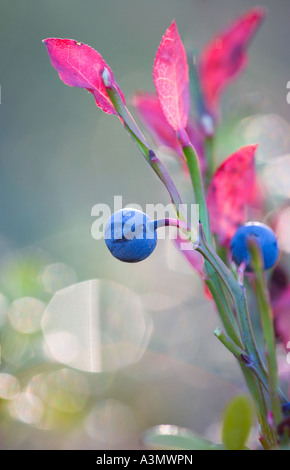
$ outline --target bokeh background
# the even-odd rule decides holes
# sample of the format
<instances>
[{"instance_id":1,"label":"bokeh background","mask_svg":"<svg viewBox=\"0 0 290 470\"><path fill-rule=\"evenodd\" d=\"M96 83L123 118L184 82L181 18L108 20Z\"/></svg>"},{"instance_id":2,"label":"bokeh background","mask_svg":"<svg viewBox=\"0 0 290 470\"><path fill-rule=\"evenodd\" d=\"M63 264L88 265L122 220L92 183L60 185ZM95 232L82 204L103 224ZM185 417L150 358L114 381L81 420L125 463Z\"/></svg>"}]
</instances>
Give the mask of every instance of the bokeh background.
<instances>
[{"instance_id":1,"label":"bokeh background","mask_svg":"<svg viewBox=\"0 0 290 470\"><path fill-rule=\"evenodd\" d=\"M0 309L1 333L0 409L1 417L0 446L5 449L92 449L140 448L140 437L146 428L163 423L184 426L218 442L222 409L230 397L244 389L243 381L234 361L213 336L212 332L219 322L213 306L204 296L202 284L170 242L160 241L154 255L140 264L126 265L112 258L102 240L96 241L91 237L92 207L98 203L106 203L113 208L114 195L122 195L124 204L169 203L167 194L115 117L106 115L97 108L90 94L64 85L51 65L42 39L53 36L72 38L89 44L100 52L111 67L126 97L141 89L153 91L152 74L153 59L162 36L174 17L185 45L191 52L197 52L234 17L253 6L253 2L244 0L105 0L36 0L1 0L0 12ZM258 2L268 8L268 18L250 47L250 67L229 90L223 100L223 126L219 134L216 152L220 161L243 144L259 142L259 166L262 176L273 192L273 198L289 198L289 183L284 182L285 164L273 166L273 159L290 153L289 106L286 100L289 77L289 29L290 3L284 0ZM191 201L190 186L174 159L162 153L162 159L172 173L186 201Z\"/></svg>"}]
</instances>

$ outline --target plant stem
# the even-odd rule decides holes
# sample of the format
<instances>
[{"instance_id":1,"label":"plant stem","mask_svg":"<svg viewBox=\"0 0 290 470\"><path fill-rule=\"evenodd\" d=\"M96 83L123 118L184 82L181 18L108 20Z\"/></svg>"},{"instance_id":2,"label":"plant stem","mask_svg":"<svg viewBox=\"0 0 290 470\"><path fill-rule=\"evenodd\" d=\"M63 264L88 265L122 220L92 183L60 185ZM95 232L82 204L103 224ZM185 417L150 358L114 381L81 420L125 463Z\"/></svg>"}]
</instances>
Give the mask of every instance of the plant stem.
<instances>
[{"instance_id":1,"label":"plant stem","mask_svg":"<svg viewBox=\"0 0 290 470\"><path fill-rule=\"evenodd\" d=\"M267 408L265 399L261 385L267 390L267 386L258 372L256 368L254 368L248 360L249 360L244 351L233 342L220 328L216 328L214 332L215 335L222 343L238 360L250 392L255 404L258 420L260 424L263 436L267 436L267 441L271 442L272 446L276 446L276 441L272 430L267 420Z\"/></svg>"},{"instance_id":2,"label":"plant stem","mask_svg":"<svg viewBox=\"0 0 290 470\"><path fill-rule=\"evenodd\" d=\"M205 281L212 295L215 302L223 324L225 328L227 333L234 343L238 346L242 347L242 343L240 335L234 318L233 317L231 309L225 296L219 279L216 272L209 263L207 266L209 276L207 277ZM191 235L191 231L187 224L180 220L165 218L167 219L159 219L152 222L154 229L166 226L174 226L184 231L190 241L193 242Z\"/></svg>"},{"instance_id":3,"label":"plant stem","mask_svg":"<svg viewBox=\"0 0 290 470\"><path fill-rule=\"evenodd\" d=\"M242 357L246 356L246 352L241 348L234 343L229 336L227 336L223 330L218 327L214 330L214 334L227 349L240 361L243 361Z\"/></svg>"},{"instance_id":4,"label":"plant stem","mask_svg":"<svg viewBox=\"0 0 290 470\"><path fill-rule=\"evenodd\" d=\"M240 335L235 322L230 308L220 288L218 280L215 283L212 275L205 281L212 295L219 313L221 320L226 331L230 338L238 347L242 348L242 343Z\"/></svg>"},{"instance_id":5,"label":"plant stem","mask_svg":"<svg viewBox=\"0 0 290 470\"><path fill-rule=\"evenodd\" d=\"M264 450L271 450L271 446L268 440L263 436L262 435L259 439L262 446L263 446Z\"/></svg>"},{"instance_id":6,"label":"plant stem","mask_svg":"<svg viewBox=\"0 0 290 470\"><path fill-rule=\"evenodd\" d=\"M211 242L211 238L208 215L205 199L204 191L198 159L193 147L189 145L183 145L183 151L188 165L196 200L199 205L200 211L200 221L206 225L205 236L203 239L204 232L200 223L201 230L200 245L197 249L204 257L206 261L206 268L209 273L209 279L207 283L214 298L224 326L232 341L232 345L240 346L245 345L247 353L253 357L254 361L251 372L249 369L249 364L245 365L241 364L242 370L251 393L255 401L259 420L264 433L274 445L273 435L267 421L267 410L263 393L259 382L253 374L259 377L260 381L265 385L267 383L267 379L255 342L244 295L241 296L240 287L237 283L234 277L213 250L210 246ZM242 343L235 328L235 322L229 308L226 311L227 300L221 288L219 280L216 276L215 271L217 272L227 287L236 307L240 323L240 330L242 334ZM204 250L205 246L207 249L207 255ZM204 245L201 250L202 241Z\"/></svg>"},{"instance_id":7,"label":"plant stem","mask_svg":"<svg viewBox=\"0 0 290 470\"><path fill-rule=\"evenodd\" d=\"M270 382L259 354L254 338L250 319L245 294L245 289L239 285L233 275L219 258L211 247L207 244L201 226L200 245L197 249L217 271L220 277L223 281L235 303L240 324L240 329L242 333L242 342L252 364L243 367L243 372L250 390L253 395L259 406L260 412L260 422L265 434L267 431L268 440L275 444L275 438L267 420L267 407L262 390L259 390L261 383L267 389L267 384ZM252 379L245 371L245 367L251 370L259 380L254 383ZM284 399L282 393L277 389L278 395L283 402Z\"/></svg>"},{"instance_id":8,"label":"plant stem","mask_svg":"<svg viewBox=\"0 0 290 470\"><path fill-rule=\"evenodd\" d=\"M247 365L240 364L242 369L243 374L245 378L247 385L255 403L256 410L258 421L261 427L261 435L266 437L268 441L271 445L271 448L275 448L277 444L276 439L267 419L267 407L265 398L260 384L257 378L253 374L246 366Z\"/></svg>"},{"instance_id":9,"label":"plant stem","mask_svg":"<svg viewBox=\"0 0 290 470\"><path fill-rule=\"evenodd\" d=\"M249 358L244 350L238 346L218 327L214 330L214 334L229 351L237 358L240 363L245 365L247 369L251 370L258 380L259 382L264 388L268 393L269 391L268 386L260 375L258 371L252 364Z\"/></svg>"},{"instance_id":10,"label":"plant stem","mask_svg":"<svg viewBox=\"0 0 290 470\"><path fill-rule=\"evenodd\" d=\"M190 242L191 240L191 230L190 228L185 222L178 219L170 218L165 218L163 219L158 219L151 222L152 225L154 230L155 230L162 227L168 227L170 226L175 227L183 231L187 236Z\"/></svg>"},{"instance_id":11,"label":"plant stem","mask_svg":"<svg viewBox=\"0 0 290 470\"><path fill-rule=\"evenodd\" d=\"M193 146L190 144L182 147L183 152L186 159L190 175L195 196L196 203L199 204L199 209L200 219L203 225L207 241L211 244L211 238L209 222L208 212L206 204L205 196L200 167L197 155Z\"/></svg>"},{"instance_id":12,"label":"plant stem","mask_svg":"<svg viewBox=\"0 0 290 470\"><path fill-rule=\"evenodd\" d=\"M255 342L247 305L245 294L245 289L237 283L236 279L212 248L208 244L205 238L201 223L200 226L200 239L199 246L196 248L213 267L215 269L227 288L235 304L241 332L242 336L242 343L247 353L250 357L265 382L267 382L268 378L266 373Z\"/></svg>"},{"instance_id":13,"label":"plant stem","mask_svg":"<svg viewBox=\"0 0 290 470\"><path fill-rule=\"evenodd\" d=\"M129 111L125 105L115 85L110 80L104 72L103 78L107 93L115 109L122 121L125 128L148 162L166 188L170 196L172 202L175 207L178 217L184 218L184 215L180 213L180 206L182 206L182 200L175 185L165 167L155 154L150 148L146 140Z\"/></svg>"},{"instance_id":14,"label":"plant stem","mask_svg":"<svg viewBox=\"0 0 290 470\"><path fill-rule=\"evenodd\" d=\"M251 261L254 273L254 281L262 327L264 333L265 347L265 355L268 368L270 396L272 412L273 412L274 422L276 426L282 421L283 417L280 398L279 395L278 370L276 357L274 329L273 324L273 316L270 302L269 295L265 281L263 263L259 246L253 238L250 238L248 244L249 249L251 256Z\"/></svg>"}]
</instances>

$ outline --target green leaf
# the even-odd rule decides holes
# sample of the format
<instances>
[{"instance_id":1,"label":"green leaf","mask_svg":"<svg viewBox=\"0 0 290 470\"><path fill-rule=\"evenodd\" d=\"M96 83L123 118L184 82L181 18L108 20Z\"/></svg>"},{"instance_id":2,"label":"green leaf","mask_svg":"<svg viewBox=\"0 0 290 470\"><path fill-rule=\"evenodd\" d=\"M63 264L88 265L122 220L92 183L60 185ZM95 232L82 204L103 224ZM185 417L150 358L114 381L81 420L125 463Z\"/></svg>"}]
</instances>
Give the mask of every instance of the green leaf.
<instances>
[{"instance_id":1,"label":"green leaf","mask_svg":"<svg viewBox=\"0 0 290 470\"><path fill-rule=\"evenodd\" d=\"M187 429L178 427L173 425L159 425L147 430L143 435L141 440L144 445L152 449L157 449L192 450L212 450L218 448L218 447Z\"/></svg>"},{"instance_id":2,"label":"green leaf","mask_svg":"<svg viewBox=\"0 0 290 470\"><path fill-rule=\"evenodd\" d=\"M222 437L225 447L229 450L242 450L247 440L254 421L254 417L252 404L248 396L240 395L231 400L224 411L224 415L222 431Z\"/></svg>"}]
</instances>

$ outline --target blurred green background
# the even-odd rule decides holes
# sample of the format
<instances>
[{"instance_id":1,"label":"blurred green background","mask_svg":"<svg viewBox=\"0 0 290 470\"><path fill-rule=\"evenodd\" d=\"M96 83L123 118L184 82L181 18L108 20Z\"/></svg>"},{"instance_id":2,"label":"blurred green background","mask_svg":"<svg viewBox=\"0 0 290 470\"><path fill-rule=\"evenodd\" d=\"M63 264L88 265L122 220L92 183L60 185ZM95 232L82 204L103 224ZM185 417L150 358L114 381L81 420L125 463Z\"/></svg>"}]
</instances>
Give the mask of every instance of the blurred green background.
<instances>
[{"instance_id":1,"label":"blurred green background","mask_svg":"<svg viewBox=\"0 0 290 470\"><path fill-rule=\"evenodd\" d=\"M214 34L225 28L232 18L253 6L253 2L244 0L127 0L85 1L2 0L0 8L0 74L1 94L0 117L0 215L0 292L2 372L9 375L0 377L1 416L0 447L5 448L51 448L68 449L138 448L140 434L151 425L167 423L189 427L200 434L218 439L218 428L222 410L228 399L244 386L235 362L213 337L212 331L219 322L213 307L204 297L202 284L171 245L163 240L149 259L137 265L122 264L111 257L102 240L96 241L91 237L92 207L99 202L113 206L113 195L122 195L124 204L169 203L167 194L115 117L106 115L97 108L91 94L64 85L51 65L42 39L49 37L68 37L89 44L99 51L114 71L117 81L127 98L138 89L153 90L152 75L153 60L162 35L175 17L184 45L192 51L199 51ZM224 130L220 137L217 152L220 161L241 145L261 139L260 161L265 163L269 149L278 156L290 153L288 120L290 108L286 101L287 83L290 79L289 60L289 29L290 3L284 0L258 2L268 8L268 16L251 47L249 68L229 90L223 100ZM67 368L75 359L54 356L55 365L42 365L43 358L49 356L44 336L55 333L53 323L40 327L43 312L54 292L64 287L93 279L105 279L96 285L100 294L91 307L82 303L94 283L86 282L76 298L68 290L63 304L50 307L45 315L54 317L64 305L66 323L56 327L63 331L70 328L75 332L91 319L91 308L99 308L101 321L109 324L99 326L100 337L90 338L90 328L82 334L82 344L94 352L101 343L100 363L92 367L88 359L84 358L85 367ZM191 199L190 187L175 161L162 155L187 202ZM266 130L260 122L253 129L245 119L257 112L268 114ZM65 338L56 338L56 351Z\"/></svg>"}]
</instances>

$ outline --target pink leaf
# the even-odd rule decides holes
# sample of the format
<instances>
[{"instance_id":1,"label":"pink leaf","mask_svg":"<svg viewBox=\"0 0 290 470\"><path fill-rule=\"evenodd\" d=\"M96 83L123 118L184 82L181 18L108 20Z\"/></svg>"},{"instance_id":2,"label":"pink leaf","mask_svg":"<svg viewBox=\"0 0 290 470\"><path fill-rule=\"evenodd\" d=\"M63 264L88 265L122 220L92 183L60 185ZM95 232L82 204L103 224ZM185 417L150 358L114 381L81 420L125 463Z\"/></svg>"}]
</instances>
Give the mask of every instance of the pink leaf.
<instances>
[{"instance_id":1,"label":"pink leaf","mask_svg":"<svg viewBox=\"0 0 290 470\"><path fill-rule=\"evenodd\" d=\"M179 156L185 168L187 168L181 147L176 135L176 133L169 124L164 115L158 98L155 93L145 92L139 92L133 96L132 103L136 110L144 126L148 129L156 143L171 150ZM203 137L192 121L189 121L186 127L186 130L190 140L197 152L199 158L201 169L205 170L206 163L204 153Z\"/></svg>"},{"instance_id":2,"label":"pink leaf","mask_svg":"<svg viewBox=\"0 0 290 470\"><path fill-rule=\"evenodd\" d=\"M188 67L186 53L178 32L175 21L173 21L163 37L156 54L153 70L153 78L158 97L163 111L166 118L171 127L176 131L186 127L190 104Z\"/></svg>"},{"instance_id":3,"label":"pink leaf","mask_svg":"<svg viewBox=\"0 0 290 470\"><path fill-rule=\"evenodd\" d=\"M102 74L105 68L109 71L112 81L117 88L124 102L125 101L122 93L115 81L113 73L109 67L98 52L89 46L71 39L48 38L43 41L47 48L53 67L57 70L62 81L70 86L84 88L93 94L97 105L105 112L109 114L117 114L106 91L102 78Z\"/></svg>"},{"instance_id":4,"label":"pink leaf","mask_svg":"<svg viewBox=\"0 0 290 470\"><path fill-rule=\"evenodd\" d=\"M250 10L240 17L226 30L212 40L201 54L199 66L199 70L201 85L207 107L212 111L217 107L220 95L224 88L244 70L248 63L247 49L253 36L257 30L265 16L265 11L261 8L256 7Z\"/></svg>"},{"instance_id":5,"label":"pink leaf","mask_svg":"<svg viewBox=\"0 0 290 470\"><path fill-rule=\"evenodd\" d=\"M150 132L155 141L160 145L171 149L182 157L182 151L175 132L174 131L167 121L162 110L158 97L153 93L141 92L134 95L132 102L143 124Z\"/></svg>"},{"instance_id":6,"label":"pink leaf","mask_svg":"<svg viewBox=\"0 0 290 470\"><path fill-rule=\"evenodd\" d=\"M250 145L242 148L226 159L216 171L210 184L208 192L207 201L211 224L212 231L217 234L222 245L227 245L234 234L239 225L246 221L246 206L254 200L256 192L256 180L254 156L257 145Z\"/></svg>"}]
</instances>

